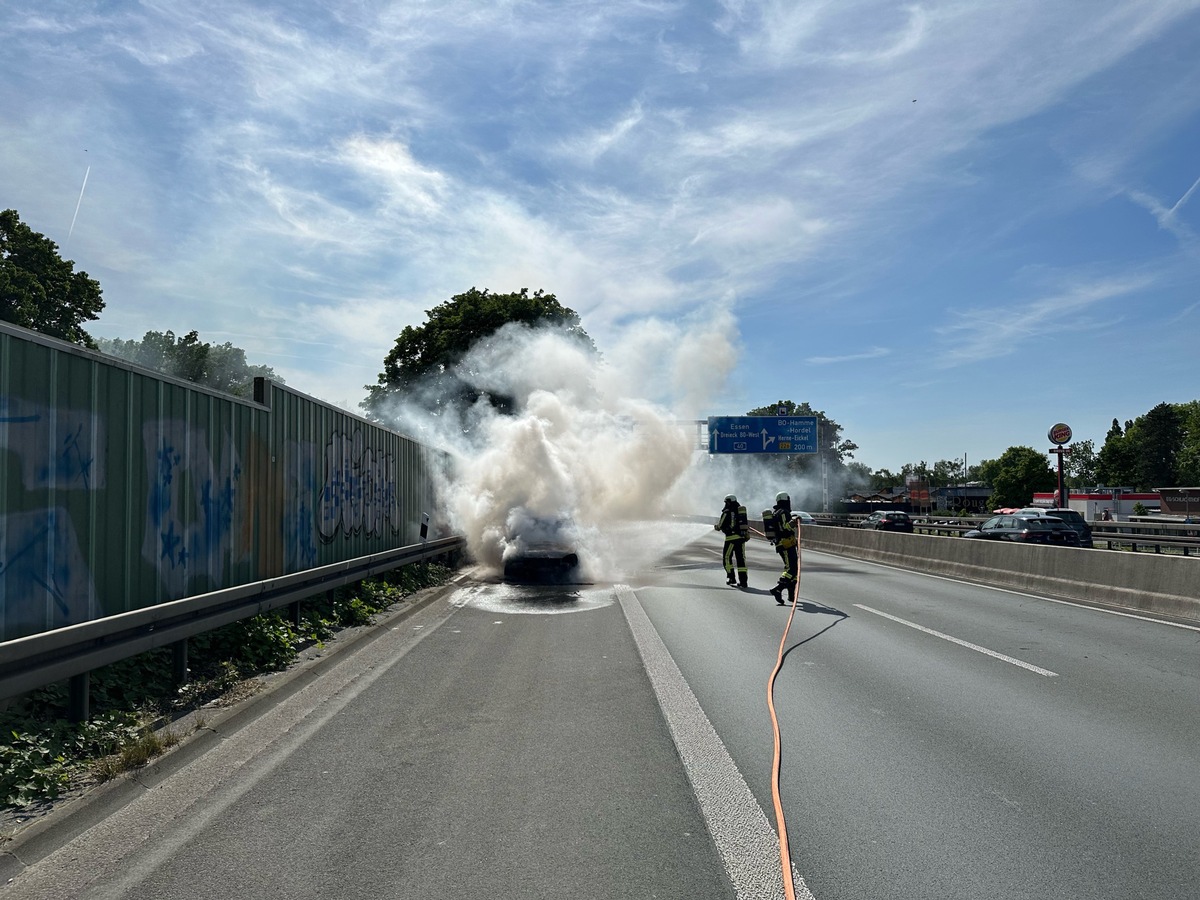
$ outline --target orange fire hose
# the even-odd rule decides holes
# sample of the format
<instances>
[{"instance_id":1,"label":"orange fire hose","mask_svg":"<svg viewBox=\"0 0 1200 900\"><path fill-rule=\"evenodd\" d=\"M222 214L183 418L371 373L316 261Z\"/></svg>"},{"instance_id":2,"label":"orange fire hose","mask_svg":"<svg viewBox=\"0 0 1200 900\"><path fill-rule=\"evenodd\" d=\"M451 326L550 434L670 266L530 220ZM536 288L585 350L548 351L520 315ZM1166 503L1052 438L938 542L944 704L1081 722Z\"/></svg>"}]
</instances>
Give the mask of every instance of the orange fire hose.
<instances>
[{"instance_id":1,"label":"orange fire hose","mask_svg":"<svg viewBox=\"0 0 1200 900\"><path fill-rule=\"evenodd\" d=\"M767 687L767 702L772 723L774 751L771 782L772 796L776 818L780 849L780 857L784 887L787 900L795 900L795 888L792 876L792 866L786 824L779 790L781 767L781 735L773 699L773 691L776 678L782 667L786 642L795 613L799 595L800 577L800 561L801 527L798 521L796 527L797 551L796 583L791 608L780 643L776 665L770 676Z\"/></svg>"}]
</instances>

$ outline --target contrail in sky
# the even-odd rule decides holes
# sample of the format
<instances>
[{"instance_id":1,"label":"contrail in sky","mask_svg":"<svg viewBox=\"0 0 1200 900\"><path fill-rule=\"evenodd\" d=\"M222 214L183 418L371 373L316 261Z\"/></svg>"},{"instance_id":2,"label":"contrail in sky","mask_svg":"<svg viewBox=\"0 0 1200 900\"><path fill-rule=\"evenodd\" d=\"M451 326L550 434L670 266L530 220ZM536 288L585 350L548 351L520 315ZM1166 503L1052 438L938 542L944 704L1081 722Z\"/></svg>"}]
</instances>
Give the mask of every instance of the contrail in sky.
<instances>
[{"instance_id":1,"label":"contrail in sky","mask_svg":"<svg viewBox=\"0 0 1200 900\"><path fill-rule=\"evenodd\" d=\"M1175 214L1179 209L1200 186L1200 178L1198 178L1188 190L1170 210L1170 214Z\"/></svg>"},{"instance_id":2,"label":"contrail in sky","mask_svg":"<svg viewBox=\"0 0 1200 900\"><path fill-rule=\"evenodd\" d=\"M86 170L76 208L68 233L67 242L69 243L81 204L88 177L90 173L90 164Z\"/></svg>"}]
</instances>

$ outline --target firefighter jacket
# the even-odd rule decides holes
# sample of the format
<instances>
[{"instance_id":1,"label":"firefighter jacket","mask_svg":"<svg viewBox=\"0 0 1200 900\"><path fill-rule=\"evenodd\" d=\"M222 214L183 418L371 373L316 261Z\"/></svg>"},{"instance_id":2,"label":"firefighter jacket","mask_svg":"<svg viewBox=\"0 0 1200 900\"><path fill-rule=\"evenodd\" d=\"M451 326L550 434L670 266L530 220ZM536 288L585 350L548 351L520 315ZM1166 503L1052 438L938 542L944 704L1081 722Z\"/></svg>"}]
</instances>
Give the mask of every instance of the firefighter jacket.
<instances>
[{"instance_id":1,"label":"firefighter jacket","mask_svg":"<svg viewBox=\"0 0 1200 900\"><path fill-rule=\"evenodd\" d=\"M794 523L782 509L773 510L775 542L778 549L787 549L797 545L797 531Z\"/></svg>"},{"instance_id":2,"label":"firefighter jacket","mask_svg":"<svg viewBox=\"0 0 1200 900\"><path fill-rule=\"evenodd\" d=\"M735 540L747 540L749 535L748 517L744 505L735 508L726 506L723 510L715 528L725 534L726 541Z\"/></svg>"}]
</instances>

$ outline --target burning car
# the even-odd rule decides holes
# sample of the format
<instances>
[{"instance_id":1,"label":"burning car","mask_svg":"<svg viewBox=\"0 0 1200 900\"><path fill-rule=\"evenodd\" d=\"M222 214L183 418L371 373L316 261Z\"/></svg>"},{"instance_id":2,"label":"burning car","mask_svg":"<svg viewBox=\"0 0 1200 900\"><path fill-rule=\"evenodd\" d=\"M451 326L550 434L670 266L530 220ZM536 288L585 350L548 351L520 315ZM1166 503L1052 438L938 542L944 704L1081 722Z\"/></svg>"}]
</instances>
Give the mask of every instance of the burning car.
<instances>
[{"instance_id":1,"label":"burning car","mask_svg":"<svg viewBox=\"0 0 1200 900\"><path fill-rule=\"evenodd\" d=\"M507 582L545 584L559 584L576 583L580 581L578 555L570 548L562 545L548 544L529 545L522 551L505 558L503 579Z\"/></svg>"},{"instance_id":2,"label":"burning car","mask_svg":"<svg viewBox=\"0 0 1200 900\"><path fill-rule=\"evenodd\" d=\"M563 584L578 583L582 580L579 557L574 545L574 528L567 519L548 520L519 515L510 515L508 533L503 559L503 579L507 582L541 584Z\"/></svg>"}]
</instances>

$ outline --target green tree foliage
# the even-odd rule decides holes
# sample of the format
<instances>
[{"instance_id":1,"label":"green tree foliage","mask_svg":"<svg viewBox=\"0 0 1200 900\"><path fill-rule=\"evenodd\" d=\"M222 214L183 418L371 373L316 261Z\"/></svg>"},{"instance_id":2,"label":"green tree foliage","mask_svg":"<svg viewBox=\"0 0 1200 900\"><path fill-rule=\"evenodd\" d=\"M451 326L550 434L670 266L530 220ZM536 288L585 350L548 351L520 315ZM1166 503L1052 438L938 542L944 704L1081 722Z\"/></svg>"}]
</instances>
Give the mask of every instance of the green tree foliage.
<instances>
[{"instance_id":1,"label":"green tree foliage","mask_svg":"<svg viewBox=\"0 0 1200 900\"><path fill-rule=\"evenodd\" d=\"M875 473L866 464L855 461L851 461L845 466L846 476L846 487L848 491L872 489Z\"/></svg>"},{"instance_id":2,"label":"green tree foliage","mask_svg":"<svg viewBox=\"0 0 1200 900\"><path fill-rule=\"evenodd\" d=\"M83 322L96 319L104 307L100 285L83 271L74 272L74 262L60 258L56 244L21 221L16 211L9 208L0 213L0 319L54 337L95 349L95 343L82 326Z\"/></svg>"},{"instance_id":3,"label":"green tree foliage","mask_svg":"<svg viewBox=\"0 0 1200 900\"><path fill-rule=\"evenodd\" d=\"M931 489L963 484L968 480L971 470L966 469L963 458L937 460L932 466L923 460L917 463L907 463L902 466L900 476L891 475L887 470L880 470L891 478L890 484L894 486L905 483L910 479L916 479L927 482Z\"/></svg>"},{"instance_id":4,"label":"green tree foliage","mask_svg":"<svg viewBox=\"0 0 1200 900\"><path fill-rule=\"evenodd\" d=\"M555 296L538 290L531 294L525 287L516 292L499 294L473 288L425 312L428 320L421 326L405 326L386 358L376 385L365 387L369 394L360 405L371 418L380 419L390 397L401 395L435 409L452 402L473 403L481 394L472 387L471 373L458 370L468 351L509 323L555 326L577 339L590 350L595 351L594 344L581 325L577 313L561 305ZM505 411L511 407L511 398L489 397L494 406ZM418 386L434 388L432 401L412 394Z\"/></svg>"},{"instance_id":5,"label":"green tree foliage","mask_svg":"<svg viewBox=\"0 0 1200 900\"><path fill-rule=\"evenodd\" d=\"M965 474L964 461L960 458L947 460L943 459L934 463L930 481L931 486L940 487L961 484L965 481Z\"/></svg>"},{"instance_id":6,"label":"green tree foliage","mask_svg":"<svg viewBox=\"0 0 1200 900\"><path fill-rule=\"evenodd\" d=\"M1176 405L1182 424L1183 438L1177 459L1176 486L1200 486L1200 401L1193 401Z\"/></svg>"},{"instance_id":7,"label":"green tree foliage","mask_svg":"<svg viewBox=\"0 0 1200 900\"><path fill-rule=\"evenodd\" d=\"M992 507L1019 507L1027 505L1032 501L1034 493L1052 491L1057 488L1057 475L1050 465L1046 455L1026 446L1015 446L1007 449L995 463L994 467L986 462L982 465L988 468L992 490L989 502Z\"/></svg>"},{"instance_id":8,"label":"green tree foliage","mask_svg":"<svg viewBox=\"0 0 1200 900\"><path fill-rule=\"evenodd\" d=\"M1200 456L1200 415L1197 411L1197 400L1187 404L1160 403L1144 415L1125 423L1124 430L1114 418L1098 458L1097 476L1102 483L1114 486L1132 486L1137 490L1148 491L1171 486L1189 486L1189 477L1197 474L1196 462Z\"/></svg>"},{"instance_id":9,"label":"green tree foliage","mask_svg":"<svg viewBox=\"0 0 1200 900\"><path fill-rule=\"evenodd\" d=\"M1112 486L1132 486L1134 482L1134 463L1131 443L1126 440L1126 429L1132 428L1132 421L1127 421L1124 430L1116 418L1114 418L1105 438L1097 459L1097 478L1100 484Z\"/></svg>"},{"instance_id":10,"label":"green tree foliage","mask_svg":"<svg viewBox=\"0 0 1200 900\"><path fill-rule=\"evenodd\" d=\"M1135 483L1140 489L1150 490L1177 485L1176 474L1178 456L1184 443L1183 422L1175 406L1164 402L1159 404L1134 422L1132 439L1136 447Z\"/></svg>"},{"instance_id":11,"label":"green tree foliage","mask_svg":"<svg viewBox=\"0 0 1200 900\"><path fill-rule=\"evenodd\" d=\"M1098 458L1094 448L1094 442L1089 439L1074 442L1067 447L1069 451L1064 458L1064 470L1069 486L1073 488L1081 488L1098 484L1097 472Z\"/></svg>"},{"instance_id":12,"label":"green tree foliage","mask_svg":"<svg viewBox=\"0 0 1200 900\"><path fill-rule=\"evenodd\" d=\"M904 483L904 475L894 473L884 467L873 472L868 486L871 490L876 491L888 490L899 486Z\"/></svg>"},{"instance_id":13,"label":"green tree foliage","mask_svg":"<svg viewBox=\"0 0 1200 900\"><path fill-rule=\"evenodd\" d=\"M141 340L100 339L99 346L100 351L132 363L239 397L252 396L254 377L263 377L279 383L283 382L270 367L249 365L246 360L245 351L230 344L215 345L202 341L195 330L180 338L172 332L147 332Z\"/></svg>"},{"instance_id":14,"label":"green tree foliage","mask_svg":"<svg viewBox=\"0 0 1200 900\"><path fill-rule=\"evenodd\" d=\"M892 484L906 483L909 479L915 479L926 482L932 489L953 485L962 484L966 479L966 472L962 458L937 461L931 466L924 460L917 463L907 463L902 466L901 475L897 481L893 481Z\"/></svg>"},{"instance_id":15,"label":"green tree foliage","mask_svg":"<svg viewBox=\"0 0 1200 900\"><path fill-rule=\"evenodd\" d=\"M985 484L989 485L993 483L1000 466L999 460L988 460L984 459L976 466L972 467L972 471L978 480Z\"/></svg>"}]
</instances>

